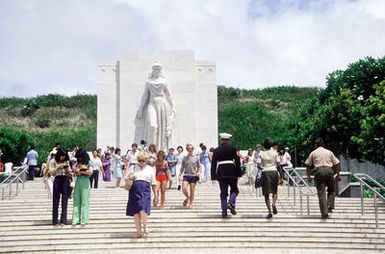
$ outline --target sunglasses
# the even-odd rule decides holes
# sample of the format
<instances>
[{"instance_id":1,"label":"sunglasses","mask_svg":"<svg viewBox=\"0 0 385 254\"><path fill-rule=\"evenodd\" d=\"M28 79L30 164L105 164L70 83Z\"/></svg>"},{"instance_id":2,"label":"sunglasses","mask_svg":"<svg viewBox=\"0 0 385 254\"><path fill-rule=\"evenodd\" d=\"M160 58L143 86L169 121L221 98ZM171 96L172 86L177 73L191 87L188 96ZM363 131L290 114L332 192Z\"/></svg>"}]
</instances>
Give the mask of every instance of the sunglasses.
<instances>
[{"instance_id":1,"label":"sunglasses","mask_svg":"<svg viewBox=\"0 0 385 254\"><path fill-rule=\"evenodd\" d=\"M139 163L143 162L147 162L144 160L138 160Z\"/></svg>"}]
</instances>

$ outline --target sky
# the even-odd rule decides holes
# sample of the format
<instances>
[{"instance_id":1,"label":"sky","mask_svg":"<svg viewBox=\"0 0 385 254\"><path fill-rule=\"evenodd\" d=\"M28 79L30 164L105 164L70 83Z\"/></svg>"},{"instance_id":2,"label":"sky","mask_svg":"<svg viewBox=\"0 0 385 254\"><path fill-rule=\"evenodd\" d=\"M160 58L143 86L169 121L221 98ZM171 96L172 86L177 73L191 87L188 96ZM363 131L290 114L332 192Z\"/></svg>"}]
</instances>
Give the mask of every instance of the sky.
<instances>
[{"instance_id":1,"label":"sky","mask_svg":"<svg viewBox=\"0 0 385 254\"><path fill-rule=\"evenodd\" d=\"M326 87L326 76L334 70L347 68L348 64L368 56L383 57L385 53L385 0L379 0L0 0L0 97L8 96L27 97L51 93L70 95L81 93L96 94L97 68L99 64L115 62L125 51L140 49L160 50L191 49L195 51L196 59L217 61L217 84L221 85L252 89L284 85L309 86Z\"/></svg>"}]
</instances>

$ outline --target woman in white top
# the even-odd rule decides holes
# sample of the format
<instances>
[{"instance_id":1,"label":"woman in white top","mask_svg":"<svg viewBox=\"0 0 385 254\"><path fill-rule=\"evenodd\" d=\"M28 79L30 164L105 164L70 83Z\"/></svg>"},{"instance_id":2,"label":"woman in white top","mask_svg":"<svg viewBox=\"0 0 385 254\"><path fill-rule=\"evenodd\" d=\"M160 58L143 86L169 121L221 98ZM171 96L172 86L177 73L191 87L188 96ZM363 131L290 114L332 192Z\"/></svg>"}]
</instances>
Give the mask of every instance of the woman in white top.
<instances>
[{"instance_id":1,"label":"woman in white top","mask_svg":"<svg viewBox=\"0 0 385 254\"><path fill-rule=\"evenodd\" d=\"M143 222L143 232L146 236L148 233L147 220L147 216L150 215L151 207L151 188L154 195L157 199L155 172L152 166L146 165L149 157L146 153L140 152L137 157L138 164L133 168L133 170L128 177L130 179L134 179L134 182L129 192L126 214L128 216L133 216L136 229L136 238L142 238L142 229L141 225Z\"/></svg>"},{"instance_id":2,"label":"woman in white top","mask_svg":"<svg viewBox=\"0 0 385 254\"><path fill-rule=\"evenodd\" d=\"M121 155L121 150L120 148L116 148L115 151L115 153L112 158L113 177L114 178L116 179L116 183L115 186L116 188L120 186L120 183L123 176L123 165Z\"/></svg>"},{"instance_id":3,"label":"woman in white top","mask_svg":"<svg viewBox=\"0 0 385 254\"><path fill-rule=\"evenodd\" d=\"M255 164L254 162L253 149L249 148L248 151L248 153L245 159L246 163L246 174L248 178L248 182L249 186L251 186L253 181L253 179L256 175Z\"/></svg>"},{"instance_id":4,"label":"woman in white top","mask_svg":"<svg viewBox=\"0 0 385 254\"><path fill-rule=\"evenodd\" d=\"M268 209L268 213L267 218L269 219L273 217L272 213L277 214L276 204L277 198L277 192L278 184L283 184L283 174L281 169L279 165L279 158L277 152L273 148L273 142L269 139L265 139L264 145L265 151L260 151L260 158L258 159L258 163L262 168L262 192L265 197L265 202ZM270 207L270 203L269 194L272 193L272 207ZM279 176L277 175L279 171Z\"/></svg>"},{"instance_id":5,"label":"woman in white top","mask_svg":"<svg viewBox=\"0 0 385 254\"><path fill-rule=\"evenodd\" d=\"M185 157L185 155L183 151L183 147L182 146L178 146L177 148L176 161L177 159L176 168L176 176L179 176L180 170L182 166L182 162L184 157ZM182 188L180 187L181 185L181 181L178 180L178 189Z\"/></svg>"},{"instance_id":6,"label":"woman in white top","mask_svg":"<svg viewBox=\"0 0 385 254\"><path fill-rule=\"evenodd\" d=\"M157 159L157 149L155 145L156 144L150 144L148 148L148 153L149 157L148 162L149 165L153 166L154 163Z\"/></svg>"}]
</instances>

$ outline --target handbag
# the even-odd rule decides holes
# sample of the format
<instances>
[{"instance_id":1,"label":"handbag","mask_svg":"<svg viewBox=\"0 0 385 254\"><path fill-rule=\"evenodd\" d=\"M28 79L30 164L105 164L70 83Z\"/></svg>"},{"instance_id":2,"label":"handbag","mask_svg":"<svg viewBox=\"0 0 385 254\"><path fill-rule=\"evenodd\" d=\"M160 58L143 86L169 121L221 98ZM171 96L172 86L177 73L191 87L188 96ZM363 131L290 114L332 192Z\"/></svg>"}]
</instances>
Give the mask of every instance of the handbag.
<instances>
[{"instance_id":1,"label":"handbag","mask_svg":"<svg viewBox=\"0 0 385 254\"><path fill-rule=\"evenodd\" d=\"M262 187L263 184L262 171L261 169L257 169L257 172L255 182L255 188L259 188Z\"/></svg>"},{"instance_id":2,"label":"handbag","mask_svg":"<svg viewBox=\"0 0 385 254\"><path fill-rule=\"evenodd\" d=\"M124 190L130 191L130 190L132 187L134 180L132 179L126 179L124 188L126 189Z\"/></svg>"}]
</instances>

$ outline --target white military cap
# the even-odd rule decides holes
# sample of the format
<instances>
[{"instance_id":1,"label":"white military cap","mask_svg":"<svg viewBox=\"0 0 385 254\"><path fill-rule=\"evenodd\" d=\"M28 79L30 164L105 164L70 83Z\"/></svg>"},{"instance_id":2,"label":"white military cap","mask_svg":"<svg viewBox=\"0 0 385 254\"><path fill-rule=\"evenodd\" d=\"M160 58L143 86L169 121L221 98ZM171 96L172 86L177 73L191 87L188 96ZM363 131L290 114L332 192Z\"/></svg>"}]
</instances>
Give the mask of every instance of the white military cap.
<instances>
[{"instance_id":1,"label":"white military cap","mask_svg":"<svg viewBox=\"0 0 385 254\"><path fill-rule=\"evenodd\" d=\"M53 148L51 152L48 154L52 155L50 154L56 155L57 151L57 150L56 146L55 148Z\"/></svg>"},{"instance_id":2,"label":"white military cap","mask_svg":"<svg viewBox=\"0 0 385 254\"><path fill-rule=\"evenodd\" d=\"M288 150L289 150L289 147L286 147L283 149Z\"/></svg>"},{"instance_id":3,"label":"white military cap","mask_svg":"<svg viewBox=\"0 0 385 254\"><path fill-rule=\"evenodd\" d=\"M219 136L221 139L231 139L232 137L232 135L227 133L220 133Z\"/></svg>"},{"instance_id":4,"label":"white military cap","mask_svg":"<svg viewBox=\"0 0 385 254\"><path fill-rule=\"evenodd\" d=\"M155 60L152 65L152 67L153 67L157 66L162 67L162 65L160 61L159 60Z\"/></svg>"}]
</instances>

